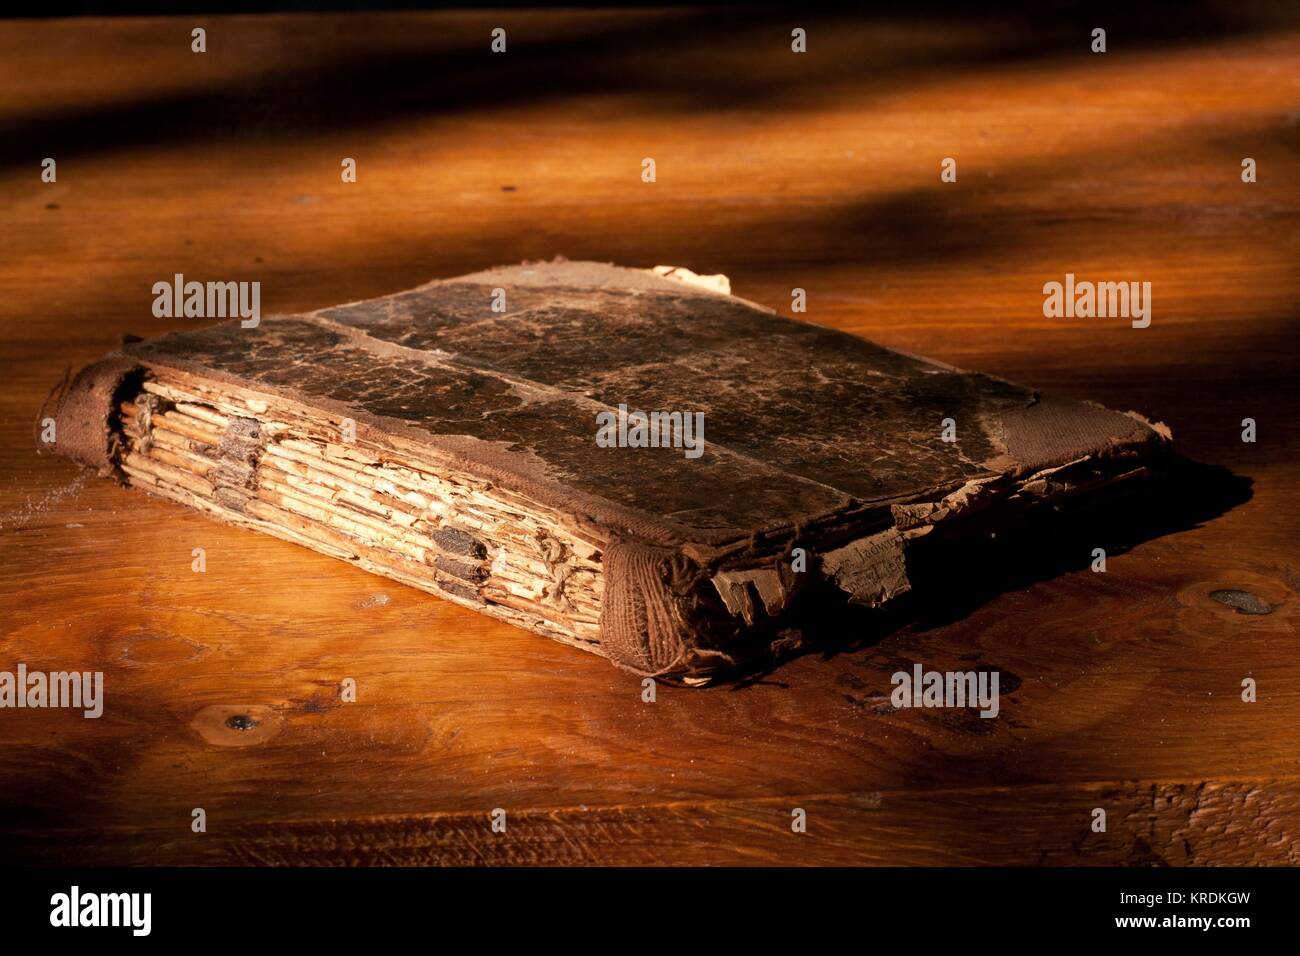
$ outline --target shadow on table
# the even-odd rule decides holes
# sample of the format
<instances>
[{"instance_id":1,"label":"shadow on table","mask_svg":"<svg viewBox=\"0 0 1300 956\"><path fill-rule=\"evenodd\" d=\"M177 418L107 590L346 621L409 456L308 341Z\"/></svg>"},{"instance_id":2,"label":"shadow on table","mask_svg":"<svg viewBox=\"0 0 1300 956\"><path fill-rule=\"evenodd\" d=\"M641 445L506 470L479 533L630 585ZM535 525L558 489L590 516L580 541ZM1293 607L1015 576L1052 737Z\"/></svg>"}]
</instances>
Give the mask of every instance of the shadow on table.
<instances>
[{"instance_id":1,"label":"shadow on table","mask_svg":"<svg viewBox=\"0 0 1300 956\"><path fill-rule=\"evenodd\" d=\"M904 627L922 631L958 622L1001 594L1022 589L1090 566L1095 548L1103 548L1108 560L1146 541L1196 528L1251 499L1253 481L1220 466L1201 464L1176 454L1150 476L1128 489L1110 491L1063 511L1044 506L1010 524L993 509L964 524L959 534L940 535L937 531L909 545L906 565L912 589L883 608L867 608L846 603L842 592L825 580L815 586L819 592L803 593L789 625L802 636L796 650L773 659L765 669L735 682L737 687L773 682L769 675L794 658L816 653L826 658L872 646Z\"/></svg>"},{"instance_id":2,"label":"shadow on table","mask_svg":"<svg viewBox=\"0 0 1300 956\"><path fill-rule=\"evenodd\" d=\"M1177 4L1135 4L1113 0L1065 11L1027 0L1005 4L994 17L959 0L938 0L921 8L910 2L876 0L847 11L796 8L632 10L622 18L593 16L589 25L569 33L535 35L507 11L463 11L423 22L399 21L392 43L375 48L305 29L301 42L313 55L299 58L276 55L297 49L273 29L261 30L253 17L236 30L207 24L230 44L256 45L267 52L261 69L214 84L179 82L142 92L122 88L120 97L88 97L84 104L53 107L43 103L0 117L0 171L25 170L42 156L85 158L134 149L163 149L199 140L214 147L257 140L295 145L299 138L347 129L363 134L383 125L560 102L598 90L604 95L634 94L665 115L729 109L752 111L775 100L818 96L829 83L862 83L861 93L886 92L972 70L1088 58L1092 29L1103 22L1120 56L1293 28L1295 15L1283 7L1257 10L1205 0ZM124 47L133 58L158 55L174 43L189 48L189 27L160 23L150 45ZM767 55L788 50L793 26L807 30L809 53L773 74ZM488 16L511 27L507 55L489 54ZM829 39L856 33L871 55L848 56ZM112 93L117 76L87 78L87 89ZM932 42L913 47L920 29Z\"/></svg>"}]
</instances>

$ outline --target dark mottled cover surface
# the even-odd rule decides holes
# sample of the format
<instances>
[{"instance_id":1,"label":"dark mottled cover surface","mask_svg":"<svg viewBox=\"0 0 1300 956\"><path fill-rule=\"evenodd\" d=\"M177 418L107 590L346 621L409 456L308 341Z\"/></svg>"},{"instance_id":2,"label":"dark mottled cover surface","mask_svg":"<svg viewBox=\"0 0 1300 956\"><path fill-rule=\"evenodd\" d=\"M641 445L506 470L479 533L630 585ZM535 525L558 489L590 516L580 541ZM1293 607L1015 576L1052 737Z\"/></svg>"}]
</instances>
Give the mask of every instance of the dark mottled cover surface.
<instances>
[{"instance_id":1,"label":"dark mottled cover surface","mask_svg":"<svg viewBox=\"0 0 1300 956\"><path fill-rule=\"evenodd\" d=\"M305 315L269 318L250 331L235 321L132 345L132 357L220 373L247 385L338 403L363 416L403 423L430 436L460 436L495 445L490 457L527 475L617 503L676 527L682 536L719 540L814 518L857 503L901 499L1002 471L1065 461L1109 443L1148 440L1151 430L1133 418L1080 403L1043 404L1033 390L907 356L841 332L785 318L739 299L630 270L589 263L558 263L501 269ZM707 450L693 461L674 449L597 448L595 413L625 403L630 409L704 412ZM941 441L940 422L955 419L957 442ZM491 311L494 288L505 288L507 311ZM1072 431L1053 442L1064 420Z\"/></svg>"}]
</instances>

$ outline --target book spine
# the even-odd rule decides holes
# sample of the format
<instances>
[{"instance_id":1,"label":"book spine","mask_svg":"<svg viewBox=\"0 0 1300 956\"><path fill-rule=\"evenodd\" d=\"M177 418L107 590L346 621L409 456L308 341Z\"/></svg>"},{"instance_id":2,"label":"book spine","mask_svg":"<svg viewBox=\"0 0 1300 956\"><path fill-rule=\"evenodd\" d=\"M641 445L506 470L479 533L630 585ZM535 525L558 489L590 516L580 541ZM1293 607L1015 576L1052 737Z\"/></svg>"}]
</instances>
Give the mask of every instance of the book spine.
<instances>
[{"instance_id":1,"label":"book spine","mask_svg":"<svg viewBox=\"0 0 1300 956\"><path fill-rule=\"evenodd\" d=\"M115 426L119 394L144 372L139 363L115 353L82 369L71 381L66 380L50 392L39 414L37 424L38 434L47 434L43 424L52 419L55 425L52 444L39 440L38 446L42 451L50 448L94 470L102 477L117 476L116 461L121 434Z\"/></svg>"}]
</instances>

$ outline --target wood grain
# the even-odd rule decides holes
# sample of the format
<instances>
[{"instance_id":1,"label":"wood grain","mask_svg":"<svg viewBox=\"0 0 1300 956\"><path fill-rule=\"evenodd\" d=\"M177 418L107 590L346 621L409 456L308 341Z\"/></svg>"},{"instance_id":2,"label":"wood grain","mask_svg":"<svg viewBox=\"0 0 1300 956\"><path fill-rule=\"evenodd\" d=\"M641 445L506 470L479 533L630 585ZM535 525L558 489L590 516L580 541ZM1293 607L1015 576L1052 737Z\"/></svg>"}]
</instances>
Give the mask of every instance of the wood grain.
<instances>
[{"instance_id":1,"label":"wood grain","mask_svg":"<svg viewBox=\"0 0 1300 956\"><path fill-rule=\"evenodd\" d=\"M1300 17L1236 4L1206 4L1179 18L1114 12L1107 55L1088 54L1089 23L1027 11L992 26L963 17L804 16L810 53L789 53L790 16L693 11L80 20L0 23L0 193L7 243L0 271L0 668L103 670L107 701L101 720L56 710L0 710L0 854L14 861L176 863L1295 863L1300 817L1300 508L1296 439L1300 199ZM151 284L172 277L262 281L265 309L310 310L500 263L558 255L729 274L736 293L788 313L792 287L807 289L810 318L918 354L1165 420L1189 461L1179 490L1083 527L1025 537L932 570L952 590L896 619L848 620L827 647L747 684L701 691L660 686L655 704L605 662L288 544L228 527L91 477L33 447L32 419L61 373L110 351L122 331L151 336L194 320L153 318ZM992 666L1004 673L1002 716L886 708L891 674L917 660L934 669ZM1042 284L1065 275L1153 282L1153 324L1042 318ZM1215 589L1245 589L1273 610L1247 615L1210 597ZM509 53L492 58L486 38L496 24L509 29ZM194 24L208 27L208 54L188 52ZM1107 574L1087 570L1094 546L1108 548ZM339 182L343 156L358 159L358 183ZM42 157L58 159L58 183L40 182ZM958 182L939 182L939 161L958 159ZM1241 158L1258 160L1259 182L1241 183ZM1258 420L1259 442L1240 441L1242 418ZM640 181L643 157L657 159L657 183ZM1242 678L1258 681L1258 702L1241 702ZM793 808L808 811L807 833L790 831ZM1094 807L1107 809L1107 833L1091 832ZM194 547L206 549L207 573L190 571ZM195 807L207 811L207 833L190 831ZM507 810L506 833L491 831L492 809ZM346 677L357 681L356 703L339 699Z\"/></svg>"}]
</instances>

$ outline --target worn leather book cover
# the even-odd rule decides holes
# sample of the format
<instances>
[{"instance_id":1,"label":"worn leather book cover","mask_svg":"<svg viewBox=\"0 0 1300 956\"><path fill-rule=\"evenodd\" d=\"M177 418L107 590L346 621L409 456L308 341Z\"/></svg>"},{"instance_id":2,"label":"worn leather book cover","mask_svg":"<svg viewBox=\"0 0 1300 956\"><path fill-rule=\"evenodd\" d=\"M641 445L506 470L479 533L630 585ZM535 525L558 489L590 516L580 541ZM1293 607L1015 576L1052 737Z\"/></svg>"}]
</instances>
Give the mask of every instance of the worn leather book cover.
<instances>
[{"instance_id":1,"label":"worn leather book cover","mask_svg":"<svg viewBox=\"0 0 1300 956\"><path fill-rule=\"evenodd\" d=\"M861 604L880 605L908 590L907 553L911 543L937 530L956 535L980 512L1062 502L1141 474L1167 444L1168 431L1143 419L914 357L747 302L681 269L636 270L595 263L560 261L495 269L305 314L268 316L252 329L237 320L129 343L67 382L51 399L58 450L108 476L228 522L287 539L609 659L630 672L699 684L755 666L791 640L786 624L792 608L830 593Z\"/></svg>"}]
</instances>

